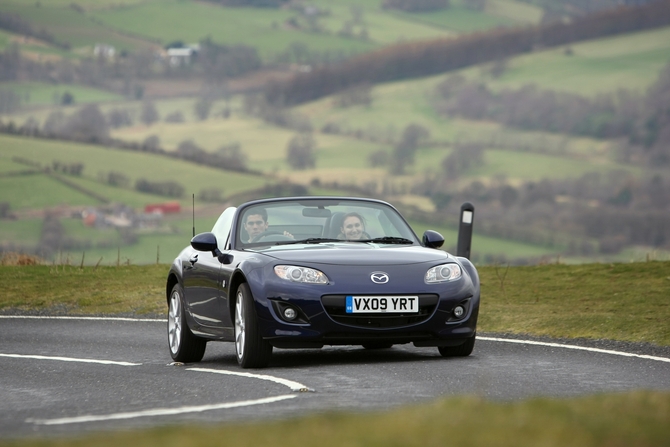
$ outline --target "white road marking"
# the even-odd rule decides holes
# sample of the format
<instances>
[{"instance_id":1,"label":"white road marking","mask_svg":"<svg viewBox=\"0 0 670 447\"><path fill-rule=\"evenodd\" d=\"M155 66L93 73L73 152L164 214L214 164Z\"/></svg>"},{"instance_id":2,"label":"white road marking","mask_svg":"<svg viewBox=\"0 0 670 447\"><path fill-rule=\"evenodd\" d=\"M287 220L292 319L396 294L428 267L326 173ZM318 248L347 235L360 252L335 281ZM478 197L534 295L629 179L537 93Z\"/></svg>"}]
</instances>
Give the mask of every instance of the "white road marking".
<instances>
[{"instance_id":1,"label":"white road marking","mask_svg":"<svg viewBox=\"0 0 670 447\"><path fill-rule=\"evenodd\" d=\"M90 363L107 365L130 366L139 366L143 364L139 363L134 363L104 360L74 358L53 356L31 355L10 354L6 354L0 353L0 357L17 358L21 358L43 360L48 360L68 362Z\"/></svg>"},{"instance_id":2,"label":"white road marking","mask_svg":"<svg viewBox=\"0 0 670 447\"><path fill-rule=\"evenodd\" d=\"M477 340L501 342L544 346L593 352L629 357L633 357L670 363L670 358L661 357L646 355L629 353L620 351L608 350L603 349L571 345L546 342L542 342L516 339L508 339L476 336Z\"/></svg>"},{"instance_id":3,"label":"white road marking","mask_svg":"<svg viewBox=\"0 0 670 447\"><path fill-rule=\"evenodd\" d=\"M126 412L103 415L87 415L75 417L51 419L26 419L26 423L32 423L38 425L60 425L91 422L95 422L136 418L174 415L224 409L228 409L256 405L268 404L294 398L297 395L282 395L278 396L259 399L225 403L196 406L187 406L175 408L162 408L131 412Z\"/></svg>"},{"instance_id":4,"label":"white road marking","mask_svg":"<svg viewBox=\"0 0 670 447\"><path fill-rule=\"evenodd\" d=\"M243 377L252 378L269 381L289 387L293 391L303 392L308 391L314 391L303 384L293 381L268 375L257 374L214 369L198 368L187 368L187 370L192 371L205 372L228 375L231 375Z\"/></svg>"},{"instance_id":5,"label":"white road marking","mask_svg":"<svg viewBox=\"0 0 670 447\"><path fill-rule=\"evenodd\" d=\"M159 322L164 323L168 320L164 319L133 318L117 317L92 317L70 316L24 316L4 315L0 315L0 319L35 319L58 320L77 320L100 321L113 321L136 322Z\"/></svg>"}]
</instances>

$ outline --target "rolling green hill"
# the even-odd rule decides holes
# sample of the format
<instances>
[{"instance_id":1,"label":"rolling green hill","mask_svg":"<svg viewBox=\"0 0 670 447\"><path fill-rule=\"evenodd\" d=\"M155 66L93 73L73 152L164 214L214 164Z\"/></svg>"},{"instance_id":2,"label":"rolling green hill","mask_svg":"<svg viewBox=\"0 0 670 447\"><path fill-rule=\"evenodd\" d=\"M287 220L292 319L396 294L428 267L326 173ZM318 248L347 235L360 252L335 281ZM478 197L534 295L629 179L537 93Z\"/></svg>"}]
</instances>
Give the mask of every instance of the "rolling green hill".
<instances>
[{"instance_id":1,"label":"rolling green hill","mask_svg":"<svg viewBox=\"0 0 670 447\"><path fill-rule=\"evenodd\" d=\"M441 172L441 163L460 142L477 142L485 147L483 163L467 168L444 191L446 195L479 181L486 186L502 180L514 186L544 179L575 179L594 172L605 178L628 177L641 180L666 175L664 168L624 163L617 157L620 141L513 129L497 123L442 116L434 108L435 87L451 74L377 85L372 88L370 105L337 106L335 97L329 97L291 109L309 120L316 133L315 168L294 171L286 161L286 146L297 131L246 114L242 96L233 96L229 101L231 117L222 119L223 100L214 101L210 118L198 121L194 113L195 98L186 97L154 100L162 120L149 126L139 123L141 103L90 87L66 86L75 96L75 107L55 107L50 103L67 88L43 83L0 83L0 88L10 88L29 100L31 107L6 118L20 123L31 117L42 123L54 109L72 113L81 103L97 102L104 114L114 109L128 110L135 123L111 131L112 137L138 143L153 135L159 136L161 146L170 152L187 139L211 153L224 145L239 144L250 168L266 173L262 177L225 172L153 155L68 143L0 136L3 150L0 159L0 197L14 212L57 205L87 206L99 204L101 198L138 208L165 198L100 183L100 177L112 171L125 173L131 186L139 177L158 182L177 178L189 190L186 198L213 184L223 190L224 197L254 190L266 184L286 180L304 185L313 194L350 194L352 190L337 191L333 186L359 188L355 194L379 194L390 201L427 212L436 210L431 199L416 192L419 183L432 180ZM218 42L233 43L238 37L255 46L267 59L295 39L306 39L314 48L359 51L405 39L416 39L516 23L536 23L542 14L538 8L510 0L491 1L483 13L467 10L456 0L450 10L430 14L411 14L381 9L379 1L329 3L320 0L313 3L327 12L320 20L323 30L317 34L283 26L296 11L289 9L224 8L205 2L176 1L80 2L78 9L63 0L39 6L13 0L0 0L1 5L64 39L68 33L77 33L81 46L96 33L95 27L146 43L198 39L209 33ZM546 89L576 93L590 97L624 88L643 93L670 59L670 27L572 44L568 47L534 52L505 60L503 72L493 76L491 63L458 71L469 79L479 81L495 92L532 83ZM370 165L369 157L383 150L390 153L405 127L414 122L428 129L431 137L417 148L414 163L401 175L390 175L387 167ZM554 257L566 248L564 242L533 244L475 235L480 256L503 256L507 259ZM69 186L41 173L30 176L5 176L1 173L24 170L10 159L17 156L39 162L43 168L53 162L85 164L82 177L68 177ZM344 38L337 34L338 27L354 13L353 5L359 5L370 40ZM126 258L150 263L163 236L142 236ZM643 258L653 250L645 246L627 246L611 259L626 260ZM117 250L106 248L91 253L90 257L117 258ZM180 111L186 120L179 123L164 122L166 115ZM1 222L4 242L17 228ZM454 229L445 224L436 227L455 241ZM419 233L432 226L412 218ZM76 223L68 223L66 234L77 236ZM327 125L335 125L340 131L327 133L321 130ZM13 38L9 33L0 33L0 44ZM183 235L178 235L174 247L183 245ZM87 24L81 28L69 26L76 21ZM661 249L653 255L662 258L668 254ZM581 261L585 258L575 255L567 260ZM50 20L50 8L59 12ZM34 241L40 236L33 225Z\"/></svg>"},{"instance_id":2,"label":"rolling green hill","mask_svg":"<svg viewBox=\"0 0 670 447\"><path fill-rule=\"evenodd\" d=\"M38 29L45 29L60 41L69 43L76 49L90 48L97 43L106 43L122 50L139 50L179 40L193 44L208 36L216 42L224 44L243 44L258 48L261 55L268 60L287 49L293 42L302 42L315 51L363 52L378 46L394 43L400 40L422 39L496 27L538 22L541 17L541 9L513 0L491 0L485 11L470 11L454 0L452 7L436 14L411 14L382 10L380 0L345 0L334 3L323 0L309 2L322 11L315 26L308 24L299 9L245 8L226 8L202 1L164 0L137 0L120 2L111 0L70 2L63 0L33 3L16 0L0 0L0 10L18 14ZM346 23L354 21L350 35L341 33Z\"/></svg>"}]
</instances>

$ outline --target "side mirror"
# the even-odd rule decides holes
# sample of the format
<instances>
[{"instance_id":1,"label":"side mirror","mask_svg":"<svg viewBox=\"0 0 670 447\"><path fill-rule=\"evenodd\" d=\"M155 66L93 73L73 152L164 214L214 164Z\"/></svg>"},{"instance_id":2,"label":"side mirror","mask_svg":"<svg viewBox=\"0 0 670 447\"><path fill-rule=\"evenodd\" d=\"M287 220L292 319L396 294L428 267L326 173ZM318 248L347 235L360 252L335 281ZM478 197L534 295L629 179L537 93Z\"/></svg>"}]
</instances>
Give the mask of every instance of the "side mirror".
<instances>
[{"instance_id":1,"label":"side mirror","mask_svg":"<svg viewBox=\"0 0 670 447\"><path fill-rule=\"evenodd\" d=\"M423 245L429 248L439 248L443 245L445 240L443 236L439 233L435 231L431 230L427 230L423 235L422 239Z\"/></svg>"},{"instance_id":2,"label":"side mirror","mask_svg":"<svg viewBox=\"0 0 670 447\"><path fill-rule=\"evenodd\" d=\"M205 232L207 233L202 233L195 236L191 239L191 245L195 250L203 252L211 252L213 253L218 252L218 246L216 236L210 232Z\"/></svg>"}]
</instances>

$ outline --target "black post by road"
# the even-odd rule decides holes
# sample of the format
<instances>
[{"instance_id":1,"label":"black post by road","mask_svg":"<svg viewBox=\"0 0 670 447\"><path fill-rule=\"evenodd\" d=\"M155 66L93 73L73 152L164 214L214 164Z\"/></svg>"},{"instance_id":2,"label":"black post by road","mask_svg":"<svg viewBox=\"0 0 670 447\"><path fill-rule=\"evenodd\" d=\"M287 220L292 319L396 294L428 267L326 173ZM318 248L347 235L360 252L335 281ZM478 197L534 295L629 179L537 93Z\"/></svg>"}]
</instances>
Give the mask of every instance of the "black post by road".
<instances>
[{"instance_id":1,"label":"black post by road","mask_svg":"<svg viewBox=\"0 0 670 447\"><path fill-rule=\"evenodd\" d=\"M474 207L471 203L467 202L461 206L457 248L457 256L464 257L469 259L471 254L471 248L474 219Z\"/></svg>"}]
</instances>

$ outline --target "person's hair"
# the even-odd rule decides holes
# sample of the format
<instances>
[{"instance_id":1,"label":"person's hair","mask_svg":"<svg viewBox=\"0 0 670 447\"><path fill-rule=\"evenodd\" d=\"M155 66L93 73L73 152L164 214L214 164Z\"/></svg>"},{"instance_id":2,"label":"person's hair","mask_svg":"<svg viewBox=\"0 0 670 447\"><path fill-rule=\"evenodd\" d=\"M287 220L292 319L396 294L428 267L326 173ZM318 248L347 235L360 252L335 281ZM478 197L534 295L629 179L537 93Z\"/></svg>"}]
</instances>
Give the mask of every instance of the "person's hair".
<instances>
[{"instance_id":1,"label":"person's hair","mask_svg":"<svg viewBox=\"0 0 670 447\"><path fill-rule=\"evenodd\" d=\"M254 215L261 215L262 218L264 222L268 222L268 217L267 210L264 208L259 207L257 208L253 208L246 213L244 220L244 224L246 225L249 216Z\"/></svg>"},{"instance_id":2,"label":"person's hair","mask_svg":"<svg viewBox=\"0 0 670 447\"><path fill-rule=\"evenodd\" d=\"M347 218L351 217L355 217L359 219L363 227L364 230L365 226L365 220L359 213L355 212L351 212L344 215L341 222L341 227L344 228L344 223Z\"/></svg>"}]
</instances>

